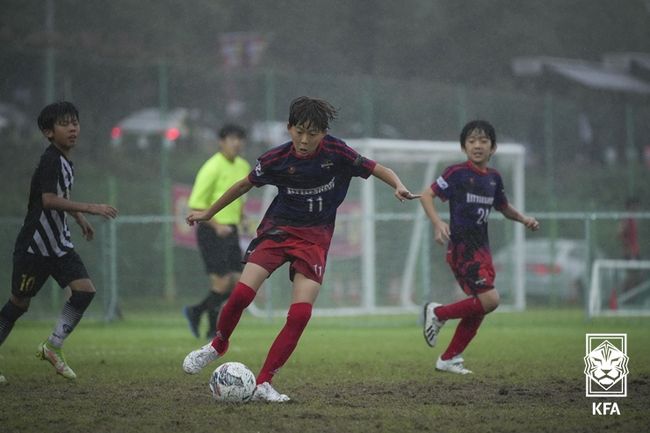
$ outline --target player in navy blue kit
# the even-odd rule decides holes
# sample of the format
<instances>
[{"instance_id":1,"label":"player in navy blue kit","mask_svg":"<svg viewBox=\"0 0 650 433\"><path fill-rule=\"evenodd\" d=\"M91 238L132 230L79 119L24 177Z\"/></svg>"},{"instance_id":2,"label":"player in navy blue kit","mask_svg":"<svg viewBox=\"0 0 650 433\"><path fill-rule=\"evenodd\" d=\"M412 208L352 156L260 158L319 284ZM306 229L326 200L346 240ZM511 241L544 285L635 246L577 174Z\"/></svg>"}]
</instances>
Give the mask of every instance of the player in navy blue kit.
<instances>
[{"instance_id":1,"label":"player in navy blue kit","mask_svg":"<svg viewBox=\"0 0 650 433\"><path fill-rule=\"evenodd\" d=\"M292 301L285 325L273 343L263 366L257 377L257 385L253 400L280 402L290 400L285 394L278 393L271 385L273 377L289 358L308 322L323 279L328 251L335 224L336 210L345 198L352 177L368 178L371 174L394 188L394 194L400 201L419 197L410 193L392 170L362 156L339 139L326 134L330 123L336 116L336 109L326 101L302 96L291 102L288 129L292 140L263 154L250 174L232 187L207 210L202 212L193 212L186 218L189 224L208 220L221 209L248 191L254 186L275 185L279 192L269 207L245 256L246 263L241 277L219 316L216 336L211 343L188 354L183 363L186 373L196 374L210 362L224 355L228 347L229 339L239 320L243 311L253 300L262 283L283 263L290 262L290 278L293 283Z\"/></svg>"},{"instance_id":2,"label":"player in navy blue kit","mask_svg":"<svg viewBox=\"0 0 650 433\"><path fill-rule=\"evenodd\" d=\"M441 327L450 319L461 319L447 349L437 360L435 369L460 374L467 374L472 372L465 368L461 354L476 334L485 315L496 309L499 303L499 296L494 284L495 272L493 266L488 237L488 217L493 206L507 218L519 222L535 232L540 226L536 219L522 214L508 203L500 173L488 166L489 160L497 150L496 135L493 125L485 121L476 120L465 124L460 136L461 148L467 156L466 162L447 167L439 178L421 194L421 203L435 230L435 240L442 245L447 241L447 260L460 287L469 297L458 302L446 305L431 302L424 306L424 337L428 345L434 347ZM435 196L450 203L450 225L441 219L434 205Z\"/></svg>"}]
</instances>

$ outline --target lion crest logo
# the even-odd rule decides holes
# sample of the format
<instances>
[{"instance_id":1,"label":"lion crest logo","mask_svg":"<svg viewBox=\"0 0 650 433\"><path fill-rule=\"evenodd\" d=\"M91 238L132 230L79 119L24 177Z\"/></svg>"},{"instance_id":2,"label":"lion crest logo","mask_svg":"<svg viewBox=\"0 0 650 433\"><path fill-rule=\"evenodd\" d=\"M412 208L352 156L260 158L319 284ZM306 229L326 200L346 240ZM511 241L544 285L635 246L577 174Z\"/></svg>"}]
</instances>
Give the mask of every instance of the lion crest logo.
<instances>
[{"instance_id":1,"label":"lion crest logo","mask_svg":"<svg viewBox=\"0 0 650 433\"><path fill-rule=\"evenodd\" d=\"M590 388L593 395L611 392L620 395L619 387L623 391L626 387L626 378L629 372L628 367L628 363L629 359L625 352L625 345L618 347L607 340L605 340L592 350L588 352L584 358L585 366L584 372L587 378L588 384L588 392Z\"/></svg>"}]
</instances>

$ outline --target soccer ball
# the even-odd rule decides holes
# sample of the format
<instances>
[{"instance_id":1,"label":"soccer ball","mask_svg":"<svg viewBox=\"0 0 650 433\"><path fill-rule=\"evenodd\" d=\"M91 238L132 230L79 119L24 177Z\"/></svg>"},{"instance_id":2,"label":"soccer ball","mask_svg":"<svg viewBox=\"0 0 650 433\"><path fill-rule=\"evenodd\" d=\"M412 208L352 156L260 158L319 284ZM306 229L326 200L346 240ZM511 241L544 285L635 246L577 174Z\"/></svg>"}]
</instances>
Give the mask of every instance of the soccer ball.
<instances>
[{"instance_id":1,"label":"soccer ball","mask_svg":"<svg viewBox=\"0 0 650 433\"><path fill-rule=\"evenodd\" d=\"M253 373L244 364L237 362L226 362L215 369L210 378L209 385L213 396L216 400L226 402L238 402L242 403L250 400L256 387L256 379Z\"/></svg>"}]
</instances>

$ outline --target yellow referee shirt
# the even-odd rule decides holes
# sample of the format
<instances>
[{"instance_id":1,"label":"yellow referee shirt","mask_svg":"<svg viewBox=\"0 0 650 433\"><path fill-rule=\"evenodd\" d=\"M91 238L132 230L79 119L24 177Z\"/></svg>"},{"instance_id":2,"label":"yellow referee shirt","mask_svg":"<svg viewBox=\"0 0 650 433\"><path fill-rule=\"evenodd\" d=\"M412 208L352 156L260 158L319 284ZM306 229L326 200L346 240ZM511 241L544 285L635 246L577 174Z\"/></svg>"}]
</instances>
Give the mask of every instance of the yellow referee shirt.
<instances>
[{"instance_id":1,"label":"yellow referee shirt","mask_svg":"<svg viewBox=\"0 0 650 433\"><path fill-rule=\"evenodd\" d=\"M236 182L247 176L251 170L250 164L244 159L238 156L232 161L228 160L222 153L218 152L204 163L197 175L188 202L188 206L192 209L207 209L220 197ZM242 210L244 203L243 196L242 196L223 209L212 218L220 224L232 224L236 225L241 222Z\"/></svg>"}]
</instances>

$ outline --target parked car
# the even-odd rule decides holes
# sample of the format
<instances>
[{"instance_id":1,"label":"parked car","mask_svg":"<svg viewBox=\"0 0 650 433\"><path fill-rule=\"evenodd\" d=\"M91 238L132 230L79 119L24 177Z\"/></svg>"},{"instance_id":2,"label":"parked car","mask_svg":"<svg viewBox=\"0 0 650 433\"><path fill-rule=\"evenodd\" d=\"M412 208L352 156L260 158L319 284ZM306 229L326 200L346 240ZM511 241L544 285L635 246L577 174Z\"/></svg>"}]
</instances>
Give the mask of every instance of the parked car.
<instances>
[{"instance_id":1,"label":"parked car","mask_svg":"<svg viewBox=\"0 0 650 433\"><path fill-rule=\"evenodd\" d=\"M112 128L110 136L112 145L116 147L124 146L130 148L145 149L162 146L173 147L177 145L198 146L213 146L216 141L216 135L212 129L202 124L198 110L192 110L185 108L173 108L163 114L159 108L145 108L132 113L121 120Z\"/></svg>"},{"instance_id":2,"label":"parked car","mask_svg":"<svg viewBox=\"0 0 650 433\"><path fill-rule=\"evenodd\" d=\"M587 286L588 277L590 272L589 263L588 247L584 240L560 238L552 240L547 237L537 239L527 239L524 244L525 252L525 290L527 298L538 299L549 299L555 297L559 300L575 302L581 299ZM514 245L510 244L496 252L493 256L493 261L497 275L497 287L512 284L515 253ZM602 253L595 248L591 260L603 257Z\"/></svg>"},{"instance_id":3,"label":"parked car","mask_svg":"<svg viewBox=\"0 0 650 433\"><path fill-rule=\"evenodd\" d=\"M30 126L28 122L27 117L23 112L16 107L14 105L0 102L0 131L5 138L13 136L16 138L20 138L26 136Z\"/></svg>"},{"instance_id":4,"label":"parked car","mask_svg":"<svg viewBox=\"0 0 650 433\"><path fill-rule=\"evenodd\" d=\"M262 151L266 151L268 148L277 146L291 140L291 137L288 132L286 121L257 121L252 124L250 134L250 138L253 143L261 145Z\"/></svg>"}]
</instances>

